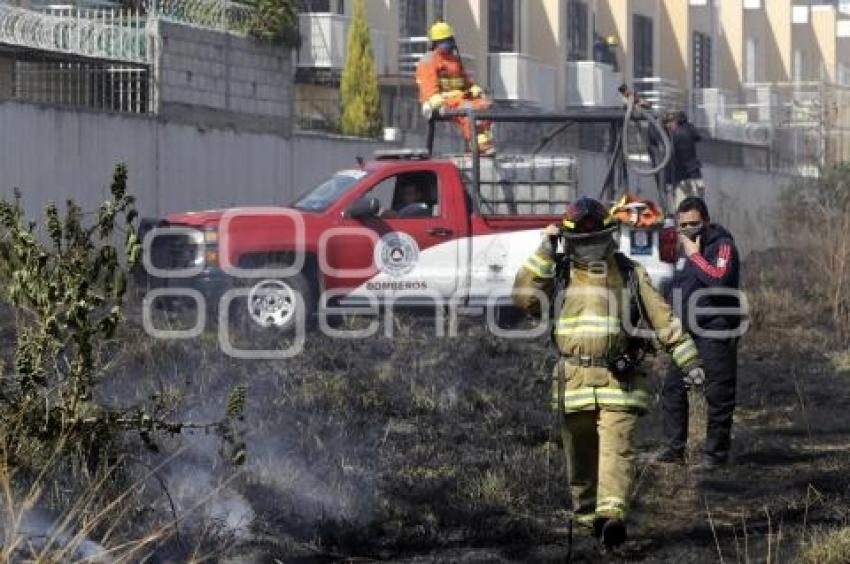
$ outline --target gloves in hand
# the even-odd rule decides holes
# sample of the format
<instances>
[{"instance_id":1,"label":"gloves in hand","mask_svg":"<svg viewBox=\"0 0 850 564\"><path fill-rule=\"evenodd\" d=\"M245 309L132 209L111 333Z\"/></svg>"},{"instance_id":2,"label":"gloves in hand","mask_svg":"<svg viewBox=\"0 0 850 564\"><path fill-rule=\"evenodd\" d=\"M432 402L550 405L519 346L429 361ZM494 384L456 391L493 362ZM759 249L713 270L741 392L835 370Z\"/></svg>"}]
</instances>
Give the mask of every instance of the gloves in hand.
<instances>
[{"instance_id":1,"label":"gloves in hand","mask_svg":"<svg viewBox=\"0 0 850 564\"><path fill-rule=\"evenodd\" d=\"M558 226L553 224L546 227L543 232L541 243L539 248L545 254L550 257L554 256L556 249L556 243L554 238L558 236L560 232Z\"/></svg>"},{"instance_id":2,"label":"gloves in hand","mask_svg":"<svg viewBox=\"0 0 850 564\"><path fill-rule=\"evenodd\" d=\"M436 110L428 102L422 103L422 115L426 120L430 120L433 116Z\"/></svg>"},{"instance_id":3,"label":"gloves in hand","mask_svg":"<svg viewBox=\"0 0 850 564\"><path fill-rule=\"evenodd\" d=\"M696 387L700 387L704 385L705 381L705 375L703 367L696 367L691 369L683 379L684 383L687 388Z\"/></svg>"}]
</instances>

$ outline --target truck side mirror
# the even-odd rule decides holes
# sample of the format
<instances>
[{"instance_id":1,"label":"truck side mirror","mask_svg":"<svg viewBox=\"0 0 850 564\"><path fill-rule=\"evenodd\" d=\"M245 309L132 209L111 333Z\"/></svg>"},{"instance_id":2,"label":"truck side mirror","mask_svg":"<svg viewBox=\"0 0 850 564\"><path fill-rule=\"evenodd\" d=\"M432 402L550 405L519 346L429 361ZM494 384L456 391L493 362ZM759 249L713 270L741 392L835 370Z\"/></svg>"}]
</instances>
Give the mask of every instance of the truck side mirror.
<instances>
[{"instance_id":1,"label":"truck side mirror","mask_svg":"<svg viewBox=\"0 0 850 564\"><path fill-rule=\"evenodd\" d=\"M362 218L377 217L380 210L380 203L378 199L373 197L364 197L353 202L346 210L345 215L350 218Z\"/></svg>"}]
</instances>

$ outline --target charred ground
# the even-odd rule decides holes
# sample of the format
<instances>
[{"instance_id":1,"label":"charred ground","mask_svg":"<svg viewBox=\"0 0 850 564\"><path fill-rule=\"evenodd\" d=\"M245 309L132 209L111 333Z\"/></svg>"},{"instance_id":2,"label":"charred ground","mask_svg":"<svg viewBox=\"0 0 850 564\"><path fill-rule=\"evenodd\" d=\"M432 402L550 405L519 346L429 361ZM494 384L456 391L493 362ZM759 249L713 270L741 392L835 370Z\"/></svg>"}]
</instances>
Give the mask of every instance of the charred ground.
<instances>
[{"instance_id":1,"label":"charred ground","mask_svg":"<svg viewBox=\"0 0 850 564\"><path fill-rule=\"evenodd\" d=\"M462 322L457 338L437 338L428 319L403 318L394 325L395 337L348 341L310 338L303 354L288 362L246 362L220 356L212 339L177 345L151 343L136 359L154 365L138 368L145 374L155 368L186 377L178 389L185 414L202 413L236 381L249 387L244 429L249 462L223 490L248 505L240 534L219 549L229 561L322 561L342 558L423 561L561 561L567 554L563 460L548 408L549 376L554 357L545 339L521 341L494 338L476 319ZM799 300L799 284L782 267L788 253L776 251L753 256L745 268L754 324L742 341L733 465L707 475L688 468L639 462L630 540L622 554L603 558L615 561L699 562L765 560L780 563L806 557L820 531L847 527L850 475L850 421L846 414L850 357L838 350L818 299ZM649 453L661 444L657 411L641 420L639 450ZM576 531L572 557L578 562L602 559L582 531ZM694 397L692 433L694 448L700 443L703 404ZM659 358L654 365L661 375L668 361ZM210 454L201 447L197 466Z\"/></svg>"},{"instance_id":2,"label":"charred ground","mask_svg":"<svg viewBox=\"0 0 850 564\"><path fill-rule=\"evenodd\" d=\"M155 394L167 398L175 418L202 421L222 412L233 385L247 385L247 407L239 432L247 447L247 461L238 469L223 463L216 438L200 431L160 441L154 453L132 435L125 446L132 474L163 464L134 502L137 506L123 531L129 537L183 515L148 561L175 562L198 556L225 562L305 562L385 560L419 562L563 561L568 552L563 461L548 408L549 376L554 357L545 339L507 340L490 335L478 320L463 320L456 338L435 337L431 320L405 317L394 322L395 337L348 341L312 337L301 355L287 361L245 361L221 355L214 333L191 341L151 340L131 321L116 341L105 345L113 356L110 381L100 390L103 402L132 403ZM742 340L733 459L730 467L706 475L691 471L688 466L662 466L640 461L628 542L622 554L602 557L582 531L574 532L573 561L713 562L718 561L823 561L814 550L848 550L826 532L846 531L850 514L850 420L847 416L850 355L837 345L822 301L815 296L802 300L800 283L782 267L793 256L774 251L752 256L745 269L754 326ZM659 416L656 411L641 420L639 450L649 453L660 445ZM693 444L698 445L702 421L700 401L693 402ZM668 361L658 358L654 365L661 375ZM4 330L3 340L11 347L14 335Z\"/></svg>"}]
</instances>

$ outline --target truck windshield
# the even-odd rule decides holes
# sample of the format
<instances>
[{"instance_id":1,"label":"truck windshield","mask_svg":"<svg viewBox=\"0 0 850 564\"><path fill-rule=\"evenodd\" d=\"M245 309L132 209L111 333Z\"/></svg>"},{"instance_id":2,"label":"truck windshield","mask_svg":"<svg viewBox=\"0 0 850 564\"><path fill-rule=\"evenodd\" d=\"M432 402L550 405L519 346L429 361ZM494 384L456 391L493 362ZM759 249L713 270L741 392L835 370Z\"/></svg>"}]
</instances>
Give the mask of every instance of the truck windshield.
<instances>
[{"instance_id":1,"label":"truck windshield","mask_svg":"<svg viewBox=\"0 0 850 564\"><path fill-rule=\"evenodd\" d=\"M327 180L297 200L293 206L298 209L316 212L323 211L340 199L352 186L368 174L366 171L354 170L345 170L337 173Z\"/></svg>"}]
</instances>

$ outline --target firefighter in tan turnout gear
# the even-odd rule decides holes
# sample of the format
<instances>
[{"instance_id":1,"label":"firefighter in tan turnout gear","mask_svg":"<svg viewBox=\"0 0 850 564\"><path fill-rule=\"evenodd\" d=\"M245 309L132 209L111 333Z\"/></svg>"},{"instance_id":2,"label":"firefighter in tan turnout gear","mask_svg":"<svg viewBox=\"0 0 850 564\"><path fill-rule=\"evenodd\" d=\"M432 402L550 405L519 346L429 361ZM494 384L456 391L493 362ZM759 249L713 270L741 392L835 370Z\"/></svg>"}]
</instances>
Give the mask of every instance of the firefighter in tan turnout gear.
<instances>
[{"instance_id":1,"label":"firefighter in tan turnout gear","mask_svg":"<svg viewBox=\"0 0 850 564\"><path fill-rule=\"evenodd\" d=\"M549 226L537 251L529 257L517 274L512 294L515 304L533 316L539 316L564 296L558 311L553 313L553 335L560 357L555 369L553 400L558 408L575 521L591 528L606 548L616 547L626 540L625 522L634 463L633 434L637 417L648 409L649 398L645 385L645 375L639 366L647 337L655 336L685 374L686 383L698 384L703 374L696 347L660 294L654 289L645 268L616 252L613 235L618 226L603 204L590 198L582 198L568 206L561 226ZM555 247L558 235L562 237L568 262L556 269ZM635 336L640 329L650 334L641 339ZM563 279L561 291L557 279Z\"/></svg>"}]
</instances>

